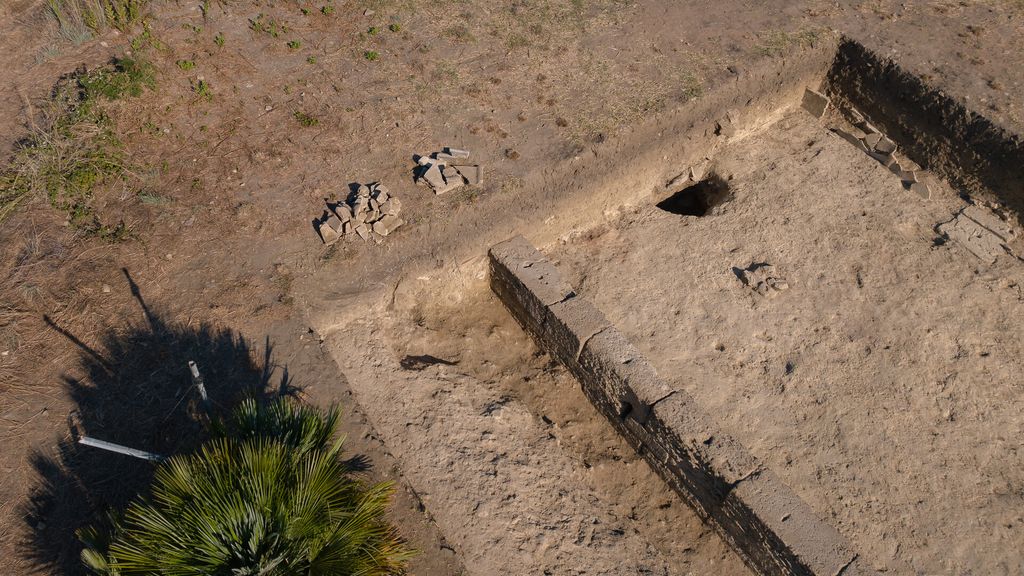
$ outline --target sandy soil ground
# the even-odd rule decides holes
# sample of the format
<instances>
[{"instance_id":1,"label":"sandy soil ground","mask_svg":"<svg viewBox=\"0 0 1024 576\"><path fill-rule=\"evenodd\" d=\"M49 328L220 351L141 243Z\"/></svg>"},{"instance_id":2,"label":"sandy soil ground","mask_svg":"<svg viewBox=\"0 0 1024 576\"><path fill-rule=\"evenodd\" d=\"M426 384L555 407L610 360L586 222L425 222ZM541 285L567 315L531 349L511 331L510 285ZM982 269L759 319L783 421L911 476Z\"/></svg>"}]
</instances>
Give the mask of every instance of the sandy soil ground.
<instances>
[{"instance_id":1,"label":"sandy soil ground","mask_svg":"<svg viewBox=\"0 0 1024 576\"><path fill-rule=\"evenodd\" d=\"M211 326L254 342L239 353L242 374L262 368L259 352L271 335L280 374L285 364L314 401L399 401L396 390L375 391L368 383L377 350L383 372L407 384L448 390L463 403L448 407L422 395L409 399L411 410L447 409L466 421L455 438L481 460L501 451L466 443L485 421L477 411L501 397L513 425L494 429L525 442L515 448L552 464L536 473L548 483L562 471L571 478L563 500L523 491L524 504L494 503L496 519L567 502L611 531L573 541L520 541L539 565L569 566L565 555L574 550L604 562L623 550L640 565L677 572L742 571L718 540L678 507L583 405L575 405L571 381L535 357L468 271L451 272L468 254L480 256L487 246L465 244L508 220L507 205L520 210L543 196L551 174L571 172L591 149L614 146L633 131L655 131L661 117L697 101L741 70L788 58L835 27L879 46L954 95L975 102L996 120L1022 132L1022 8L1017 0L974 2L676 2L566 1L421 3L372 0L337 3L332 16L305 2L215 2L204 17L197 2L156 1L147 16L151 38L133 49L141 28L76 44L59 39L37 0L17 0L0 4L0 59L8 73L7 89L0 91L0 150L7 152L26 135L57 78L83 64L94 67L131 50L157 66L158 88L109 108L135 165L128 187L104 191L95 202L101 215L127 221L137 239L118 245L83 237L64 225L65 216L37 197L0 225L0 471L0 548L18 573L78 573L73 531L87 517L126 492L108 489L126 470L122 464L83 479L59 453L69 413L88 407L101 416L127 404L115 393L85 407L73 390L104 385L83 363L83 345L104 355L141 315L120 271L126 267L160 317L181 329L174 347L143 338L158 354L138 364L166 388L164 399L174 399L188 376L176 369L198 345L193 328ZM398 425L404 412L352 405L366 413L366 425L355 414L347 431L373 463L373 473L402 479L396 517L423 553L413 566L414 574L460 573L467 549L488 544L482 520L450 543L431 523L464 524L446 472L415 452L454 459L440 424L409 432ZM326 196L350 182L382 179L397 190L412 219L405 230L381 246L350 243L325 250L310 227ZM457 367L436 366L410 374L393 365L405 356L453 345L461 308L445 308L436 292L423 320L436 322L437 339L426 346L409 304L379 296L433 269L459 278L441 283L470 303L478 321L498 327L492 368L487 368L484 349L470 347ZM409 156L449 145L469 147L488 169L484 186L437 198L409 183ZM138 437L174 446L160 422L174 402L133 409L128 416ZM458 251L430 254L432 266L402 260L404 244L442 240ZM73 508L34 508L54 477ZM255 33L249 23L261 13L286 25L288 32L278 37ZM552 238L565 232L542 216L530 228ZM534 477L504 463L512 486L530 485ZM481 573L500 572L505 556L464 568ZM198 98L194 87L200 77L211 86L212 99ZM560 392L549 397L528 385L527 376ZM118 430L111 419L96 418L96 431ZM949 402L970 402L965 391L953 386ZM411 491L429 485L424 511ZM302 126L296 112L317 118L317 126ZM80 342L75 343L46 324L44 316ZM620 490L651 506L612 497ZM357 355L347 364L345 350L358 342ZM187 72L175 63L184 58L197 64ZM921 547L922 567L936 561ZM321 347L314 326L330 334ZM348 367L341 377L331 360Z\"/></svg>"},{"instance_id":2,"label":"sandy soil ground","mask_svg":"<svg viewBox=\"0 0 1024 576\"><path fill-rule=\"evenodd\" d=\"M582 293L593 300L650 358L661 374L678 382L826 519L835 524L876 567L901 572L1015 574L1024 569L1019 551L1024 543L1021 454L1016 440L1022 432L1020 393L1024 335L1024 263L1007 255L990 267L953 242L936 246L935 224L949 220L962 201L950 192L928 201L902 189L898 177L827 130L810 115L798 109L768 130L726 147L714 159L714 171L728 180L731 198L703 217L677 215L649 206L637 207L613 224L551 249ZM754 263L769 263L785 289L759 294L735 274Z\"/></svg>"}]
</instances>

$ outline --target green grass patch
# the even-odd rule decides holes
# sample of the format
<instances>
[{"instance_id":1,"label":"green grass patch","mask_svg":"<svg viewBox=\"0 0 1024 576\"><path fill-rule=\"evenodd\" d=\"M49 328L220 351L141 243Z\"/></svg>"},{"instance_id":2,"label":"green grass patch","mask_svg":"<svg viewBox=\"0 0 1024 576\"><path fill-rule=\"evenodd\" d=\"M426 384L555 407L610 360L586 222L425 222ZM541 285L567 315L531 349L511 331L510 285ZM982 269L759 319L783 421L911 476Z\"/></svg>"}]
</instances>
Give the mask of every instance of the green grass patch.
<instances>
[{"instance_id":1,"label":"green grass patch","mask_svg":"<svg viewBox=\"0 0 1024 576\"><path fill-rule=\"evenodd\" d=\"M141 95L145 88L154 88L156 83L153 68L147 61L125 58L91 72L83 69L63 78L58 84L40 123L43 127L38 129L21 143L8 166L0 171L0 220L8 216L20 204L33 196L45 196L53 207L66 213L72 228L112 241L126 238L131 234L123 222L113 225L102 222L92 207L93 196L102 186L124 181L128 167L122 144L114 133L113 122L104 110L103 102Z\"/></svg>"},{"instance_id":2,"label":"green grass patch","mask_svg":"<svg viewBox=\"0 0 1024 576\"><path fill-rule=\"evenodd\" d=\"M310 114L303 111L295 111L294 116L298 122L302 125L306 127L313 127L319 125L319 120L314 116Z\"/></svg>"}]
</instances>

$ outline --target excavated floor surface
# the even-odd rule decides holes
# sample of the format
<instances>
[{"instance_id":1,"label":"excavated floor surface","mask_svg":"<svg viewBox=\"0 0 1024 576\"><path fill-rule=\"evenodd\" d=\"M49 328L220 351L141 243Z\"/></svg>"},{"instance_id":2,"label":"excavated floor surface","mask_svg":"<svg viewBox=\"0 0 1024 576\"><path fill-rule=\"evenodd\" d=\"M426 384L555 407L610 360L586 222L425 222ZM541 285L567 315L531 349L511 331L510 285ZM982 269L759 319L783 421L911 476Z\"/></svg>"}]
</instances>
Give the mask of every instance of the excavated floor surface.
<instances>
[{"instance_id":1,"label":"excavated floor surface","mask_svg":"<svg viewBox=\"0 0 1024 576\"><path fill-rule=\"evenodd\" d=\"M722 148L712 169L727 182L731 197L702 217L677 215L649 205L625 210L615 219L546 249L582 294L591 299L651 360L662 375L677 382L807 501L822 518L836 526L876 568L915 573L1012 574L1024 571L1019 552L1024 546L1024 457L1018 445L1024 431L1021 375L1024 371L1024 264L1008 256L986 265L954 242L936 243L935 224L947 221L964 202L947 189L925 200L903 189L898 177L833 134L808 113L794 108L778 124ZM761 294L740 281L741 269L767 262L774 285Z\"/></svg>"}]
</instances>

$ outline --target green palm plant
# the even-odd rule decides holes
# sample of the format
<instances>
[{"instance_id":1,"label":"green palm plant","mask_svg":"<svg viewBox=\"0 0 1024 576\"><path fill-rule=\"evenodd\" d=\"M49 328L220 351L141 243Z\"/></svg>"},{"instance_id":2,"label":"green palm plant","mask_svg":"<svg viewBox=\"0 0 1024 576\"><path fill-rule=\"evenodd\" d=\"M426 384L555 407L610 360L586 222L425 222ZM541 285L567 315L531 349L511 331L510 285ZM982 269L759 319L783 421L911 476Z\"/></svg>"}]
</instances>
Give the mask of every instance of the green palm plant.
<instances>
[{"instance_id":1,"label":"green palm plant","mask_svg":"<svg viewBox=\"0 0 1024 576\"><path fill-rule=\"evenodd\" d=\"M156 470L150 497L132 502L122 516L110 519L111 529L88 528L78 533L85 545L83 560L95 573L109 576L158 575L290 576L295 575L350 575L371 576L401 574L410 553L384 516L392 490L390 482L366 486L352 476L352 470L339 458L344 438L334 439L339 412L333 408L325 412L281 399L265 406L249 399L213 429L215 436L194 453L170 458Z\"/></svg>"}]
</instances>

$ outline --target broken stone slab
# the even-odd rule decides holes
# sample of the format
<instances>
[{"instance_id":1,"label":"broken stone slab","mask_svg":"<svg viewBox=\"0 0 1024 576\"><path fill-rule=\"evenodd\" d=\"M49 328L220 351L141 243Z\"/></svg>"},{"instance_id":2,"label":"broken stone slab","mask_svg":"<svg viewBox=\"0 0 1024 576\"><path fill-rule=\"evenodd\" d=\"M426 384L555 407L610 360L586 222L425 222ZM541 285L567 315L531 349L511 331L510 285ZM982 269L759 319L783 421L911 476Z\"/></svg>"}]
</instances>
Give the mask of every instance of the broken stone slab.
<instances>
[{"instance_id":1,"label":"broken stone slab","mask_svg":"<svg viewBox=\"0 0 1024 576\"><path fill-rule=\"evenodd\" d=\"M1003 241L1009 241L1014 239L1016 235L1015 231L1010 223L1004 220L997 214L979 205L970 205L963 209L961 214L982 226L996 235Z\"/></svg>"},{"instance_id":2,"label":"broken stone slab","mask_svg":"<svg viewBox=\"0 0 1024 576\"><path fill-rule=\"evenodd\" d=\"M364 223L355 227L354 231L359 237L365 241L369 239L370 228Z\"/></svg>"},{"instance_id":3,"label":"broken stone slab","mask_svg":"<svg viewBox=\"0 0 1024 576\"><path fill-rule=\"evenodd\" d=\"M879 162L884 166L888 168L895 160L891 155L868 151L868 155Z\"/></svg>"},{"instance_id":4,"label":"broken stone slab","mask_svg":"<svg viewBox=\"0 0 1024 576\"><path fill-rule=\"evenodd\" d=\"M343 232L344 223L335 215L331 215L328 219L319 224L318 229L324 244L332 244L340 238Z\"/></svg>"},{"instance_id":5,"label":"broken stone slab","mask_svg":"<svg viewBox=\"0 0 1024 576\"><path fill-rule=\"evenodd\" d=\"M440 168L437 164L431 164L423 173L421 177L435 190L446 187L446 182Z\"/></svg>"},{"instance_id":6,"label":"broken stone slab","mask_svg":"<svg viewBox=\"0 0 1024 576\"><path fill-rule=\"evenodd\" d=\"M342 203L330 207L333 214L337 217L343 222L349 222L352 218L352 213L350 208L347 204Z\"/></svg>"},{"instance_id":7,"label":"broken stone slab","mask_svg":"<svg viewBox=\"0 0 1024 576\"><path fill-rule=\"evenodd\" d=\"M464 186L464 183L461 177L459 178L454 178L450 180L442 187L433 189L436 195L444 194Z\"/></svg>"},{"instance_id":8,"label":"broken stone slab","mask_svg":"<svg viewBox=\"0 0 1024 576\"><path fill-rule=\"evenodd\" d=\"M990 263L995 262L998 257L1006 252L1002 241L997 235L968 217L960 214L950 221L940 224L937 228L938 232L955 241L981 260Z\"/></svg>"},{"instance_id":9,"label":"broken stone slab","mask_svg":"<svg viewBox=\"0 0 1024 576\"><path fill-rule=\"evenodd\" d=\"M874 132L870 132L872 133L867 133L863 139L864 144L866 145L869 151L874 150L876 146L882 137L880 133Z\"/></svg>"},{"instance_id":10,"label":"broken stone slab","mask_svg":"<svg viewBox=\"0 0 1024 576\"><path fill-rule=\"evenodd\" d=\"M823 117L830 103L830 99L825 95L810 88L806 88L804 94L802 102L802 107L809 112L815 117L819 119Z\"/></svg>"},{"instance_id":11,"label":"broken stone slab","mask_svg":"<svg viewBox=\"0 0 1024 576\"><path fill-rule=\"evenodd\" d=\"M461 176L465 178L468 185L478 185L482 184L482 167L479 165L469 165L467 166L458 166L457 169Z\"/></svg>"},{"instance_id":12,"label":"broken stone slab","mask_svg":"<svg viewBox=\"0 0 1024 576\"><path fill-rule=\"evenodd\" d=\"M460 172L453 166L445 166L443 170L442 169L442 174L445 179L445 181L449 183L454 180L458 180L461 181L462 179Z\"/></svg>"},{"instance_id":13,"label":"broken stone slab","mask_svg":"<svg viewBox=\"0 0 1024 576\"><path fill-rule=\"evenodd\" d=\"M365 185L360 185L357 190L357 198L368 198L371 191L369 187Z\"/></svg>"},{"instance_id":14,"label":"broken stone slab","mask_svg":"<svg viewBox=\"0 0 1024 576\"><path fill-rule=\"evenodd\" d=\"M909 190L924 199L930 199L931 195L931 189L926 183L922 182L914 182L910 184Z\"/></svg>"},{"instance_id":15,"label":"broken stone slab","mask_svg":"<svg viewBox=\"0 0 1024 576\"><path fill-rule=\"evenodd\" d=\"M841 129L835 129L834 133L845 140L852 144L864 153L868 152L868 149L863 141L863 137L864 133L858 129L854 128L855 134Z\"/></svg>"},{"instance_id":16,"label":"broken stone slab","mask_svg":"<svg viewBox=\"0 0 1024 576\"><path fill-rule=\"evenodd\" d=\"M373 232L382 236L386 236L402 225L405 222L400 218L394 215L386 215L377 221L373 223L372 228Z\"/></svg>"},{"instance_id":17,"label":"broken stone slab","mask_svg":"<svg viewBox=\"0 0 1024 576\"><path fill-rule=\"evenodd\" d=\"M897 144L892 140L886 136L882 136L875 145L874 149L878 152L885 154L893 154L897 148Z\"/></svg>"},{"instance_id":18,"label":"broken stone slab","mask_svg":"<svg viewBox=\"0 0 1024 576\"><path fill-rule=\"evenodd\" d=\"M852 107L848 109L850 118L855 126L859 126L866 121L865 117L856 109Z\"/></svg>"},{"instance_id":19,"label":"broken stone slab","mask_svg":"<svg viewBox=\"0 0 1024 576\"><path fill-rule=\"evenodd\" d=\"M401 202L397 197L390 198L390 199L381 205L381 212L386 215L396 215L400 212L401 208Z\"/></svg>"}]
</instances>

